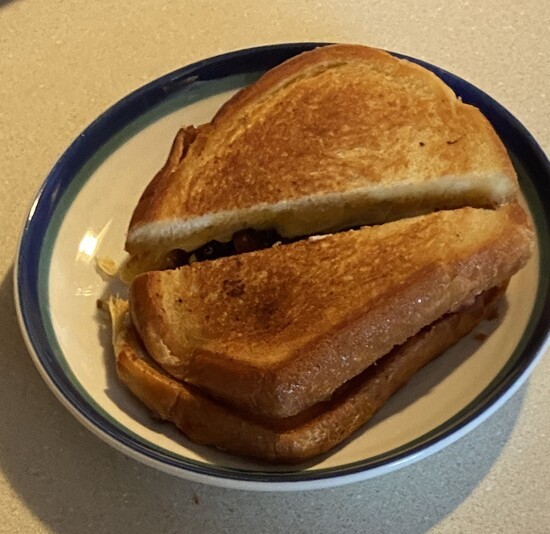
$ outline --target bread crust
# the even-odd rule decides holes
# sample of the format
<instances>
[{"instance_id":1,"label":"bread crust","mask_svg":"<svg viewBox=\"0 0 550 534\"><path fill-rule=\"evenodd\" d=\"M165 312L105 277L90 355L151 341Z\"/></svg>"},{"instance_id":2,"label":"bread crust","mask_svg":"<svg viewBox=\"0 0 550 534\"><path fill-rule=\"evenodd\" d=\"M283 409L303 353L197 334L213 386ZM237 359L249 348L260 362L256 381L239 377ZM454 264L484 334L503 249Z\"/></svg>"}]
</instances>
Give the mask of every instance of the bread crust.
<instances>
[{"instance_id":1,"label":"bread crust","mask_svg":"<svg viewBox=\"0 0 550 534\"><path fill-rule=\"evenodd\" d=\"M130 307L133 321L149 353L170 375L201 387L228 403L265 416L284 417L294 415L329 397L335 389L436 319L473 299L477 294L505 281L525 264L531 252L533 232L526 214L518 204L511 204L494 211L469 208L435 213L429 215L256 252L192 265L173 271L144 273L130 285Z\"/></svg>"},{"instance_id":2,"label":"bread crust","mask_svg":"<svg viewBox=\"0 0 550 534\"><path fill-rule=\"evenodd\" d=\"M517 190L517 178L504 146L480 111L459 101L448 87L432 73L419 66L376 49L353 45L334 45L301 54L268 72L254 84L238 93L221 108L209 125L204 125L188 143L184 154L170 154L180 163L165 166L145 192L132 217L125 248L139 259L155 250L160 256L175 248L192 250L211 240L228 240L234 232L249 227L260 229L274 228L287 237L335 230L359 224L373 224L429 211L466 206L492 207L512 199Z\"/></svg>"},{"instance_id":3,"label":"bread crust","mask_svg":"<svg viewBox=\"0 0 550 534\"><path fill-rule=\"evenodd\" d=\"M118 300L119 327L113 327L114 335L113 340L117 362L117 372L122 382L157 416L172 422L193 441L214 446L238 455L279 463L299 463L329 451L370 420L388 398L408 382L416 372L464 336L482 320L492 314L504 290L503 286L485 292L459 311L442 318L381 359L377 364L343 386L328 401L319 403L302 414L284 419L261 418L235 409L215 400L193 386L175 380L144 359L143 349L128 319L127 304Z\"/></svg>"}]
</instances>

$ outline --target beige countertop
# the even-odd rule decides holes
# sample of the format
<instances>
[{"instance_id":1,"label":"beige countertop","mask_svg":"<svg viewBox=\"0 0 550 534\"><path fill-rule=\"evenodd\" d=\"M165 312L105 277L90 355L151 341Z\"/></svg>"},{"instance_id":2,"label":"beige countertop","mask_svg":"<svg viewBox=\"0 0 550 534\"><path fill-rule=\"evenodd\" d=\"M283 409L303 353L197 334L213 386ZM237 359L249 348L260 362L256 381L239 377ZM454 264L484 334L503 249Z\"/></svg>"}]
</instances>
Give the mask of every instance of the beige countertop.
<instances>
[{"instance_id":1,"label":"beige countertop","mask_svg":"<svg viewBox=\"0 0 550 534\"><path fill-rule=\"evenodd\" d=\"M529 380L507 404L477 429L440 453L404 469L376 479L339 488L299 493L252 493L215 488L174 478L126 458L87 431L60 405L38 375L19 335L13 301L12 267L21 226L34 195L53 164L78 133L111 104L148 81L188 63L219 53L261 44L296 41L340 41L364 43L404 53L432 62L470 81L496 98L523 122L548 154L550 150L550 91L549 44L550 12L544 0L475 2L323 0L160 1L90 2L79 0L0 0L0 216L2 220L0 348L0 532L411 532L542 533L550 530L550 357L544 357Z\"/></svg>"}]
</instances>

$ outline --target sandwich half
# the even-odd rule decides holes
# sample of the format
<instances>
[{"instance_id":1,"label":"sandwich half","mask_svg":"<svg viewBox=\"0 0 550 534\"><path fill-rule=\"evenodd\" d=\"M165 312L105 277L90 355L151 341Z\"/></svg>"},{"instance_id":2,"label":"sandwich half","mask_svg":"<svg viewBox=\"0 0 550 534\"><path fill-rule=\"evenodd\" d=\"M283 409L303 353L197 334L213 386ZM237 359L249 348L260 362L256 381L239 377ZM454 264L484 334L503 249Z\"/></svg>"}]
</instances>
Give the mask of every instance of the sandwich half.
<instances>
[{"instance_id":1,"label":"sandwich half","mask_svg":"<svg viewBox=\"0 0 550 534\"><path fill-rule=\"evenodd\" d=\"M341 386L436 321L471 305L479 294L503 285L525 264L531 253L533 232L524 210L515 202L495 210L467 208L439 212L388 223L210 261L196 263L173 270L143 273L134 279L129 288L129 312L136 331L151 358L173 378L196 387L225 404L262 417L277 418L292 417L329 398Z\"/></svg>"},{"instance_id":2,"label":"sandwich half","mask_svg":"<svg viewBox=\"0 0 550 534\"><path fill-rule=\"evenodd\" d=\"M144 191L131 220L125 246L131 257L122 274L128 280L140 272L174 265L174 250L190 253L212 242L230 242L235 234L243 230L272 231L284 239L375 224L438 210L465 207L495 207L513 199L517 191L516 175L502 143L479 109L463 103L437 76L422 67L371 47L335 44L303 53L272 69L252 85L239 92L222 107L209 124L182 129L177 135L166 163Z\"/></svg>"},{"instance_id":3,"label":"sandwich half","mask_svg":"<svg viewBox=\"0 0 550 534\"><path fill-rule=\"evenodd\" d=\"M445 316L410 339L335 391L331 397L296 416L276 419L256 416L222 402L184 381L176 380L165 372L148 356L130 319L127 300L113 299L109 302L113 326L113 344L116 356L116 367L119 378L155 417L174 423L187 437L199 444L210 445L237 455L275 463L295 464L311 459L331 450L369 421L391 395L400 389L420 369L463 337L482 320L492 315L505 288L501 286L484 292L476 297L473 302L456 312Z\"/></svg>"}]
</instances>

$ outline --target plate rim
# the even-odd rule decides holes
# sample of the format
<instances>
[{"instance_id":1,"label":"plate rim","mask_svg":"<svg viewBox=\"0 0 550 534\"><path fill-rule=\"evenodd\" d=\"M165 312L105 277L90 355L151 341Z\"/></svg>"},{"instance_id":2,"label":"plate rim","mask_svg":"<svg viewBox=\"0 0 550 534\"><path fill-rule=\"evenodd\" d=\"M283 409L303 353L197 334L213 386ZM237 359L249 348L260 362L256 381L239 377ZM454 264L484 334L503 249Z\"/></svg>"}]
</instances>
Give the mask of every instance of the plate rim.
<instances>
[{"instance_id":1,"label":"plate rim","mask_svg":"<svg viewBox=\"0 0 550 534\"><path fill-rule=\"evenodd\" d=\"M192 480L237 489L282 490L297 490L323 488L371 478L415 462L443 448L460 438L486 419L508 400L527 378L549 345L548 326L542 333L539 327L535 342L531 333L528 358L512 376L508 375L505 383L477 408L471 408L469 415L446 431L393 458L365 468L363 461L347 464L352 468L332 467L308 471L273 472L244 470L223 467L220 474L218 466L185 459L184 464L199 464L194 466L170 464L150 455L135 443L122 443L117 433L89 418L78 404L48 371L44 358L48 356L37 345L34 311L30 307L27 283L35 273L37 286L40 260L33 266L27 262L32 244L32 224L36 226L42 203L49 202L50 217L79 170L104 144L132 121L169 97L191 86L196 80L205 81L218 79L234 74L234 62L241 68L238 73L253 72L265 69L265 55L273 63L314 47L330 43L286 43L247 48L210 57L177 69L142 86L121 99L101 114L75 139L54 165L42 184L25 219L19 240L14 271L14 294L19 324L28 350L42 378L66 408L88 429L115 448L132 457L160 470ZM483 104L484 113L493 124L495 120L512 127L509 142L521 140L535 157L535 161L550 177L550 166L544 153L532 136L514 116L487 94L463 79L436 66L406 55L390 52L395 55L422 65L447 81L452 79L454 91L458 85L469 91ZM536 326L540 326L543 319L550 325L550 295L548 289ZM545 223L549 225L549 210L543 207ZM88 158L74 158L83 151L87 152ZM70 177L59 183L63 175ZM42 234L48 233L46 225ZM37 257L41 258L42 246Z\"/></svg>"}]
</instances>

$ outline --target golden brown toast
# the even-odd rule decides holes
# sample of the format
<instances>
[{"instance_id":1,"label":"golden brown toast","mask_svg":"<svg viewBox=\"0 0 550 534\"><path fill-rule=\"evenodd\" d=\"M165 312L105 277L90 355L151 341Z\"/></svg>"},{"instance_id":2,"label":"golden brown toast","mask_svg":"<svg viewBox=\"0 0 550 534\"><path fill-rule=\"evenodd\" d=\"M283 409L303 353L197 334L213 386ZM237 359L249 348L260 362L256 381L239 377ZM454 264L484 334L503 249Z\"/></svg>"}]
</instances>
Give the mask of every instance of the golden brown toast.
<instances>
[{"instance_id":1,"label":"golden brown toast","mask_svg":"<svg viewBox=\"0 0 550 534\"><path fill-rule=\"evenodd\" d=\"M479 294L506 281L526 263L531 251L533 232L525 212L515 202L495 210L468 208L444 211L244 254L190 265L175 270L143 273L131 283L129 295L132 320L148 352L170 375L200 387L229 404L269 417L285 417L297 414L332 395L335 389L428 325L470 302Z\"/></svg>"},{"instance_id":2,"label":"golden brown toast","mask_svg":"<svg viewBox=\"0 0 550 534\"><path fill-rule=\"evenodd\" d=\"M239 455L281 463L298 463L326 452L348 437L370 419L391 395L401 388L417 371L468 333L477 323L491 315L505 288L499 287L482 293L468 306L455 313L447 315L400 346L394 349L377 363L336 391L328 401L319 403L297 416L277 420L257 417L235 409L213 399L196 388L173 378L164 373L149 360L130 321L127 301L112 299L110 305L113 327L113 341L117 362L117 373L122 382L158 417L172 422L193 441L214 446Z\"/></svg>"},{"instance_id":3,"label":"golden brown toast","mask_svg":"<svg viewBox=\"0 0 550 534\"><path fill-rule=\"evenodd\" d=\"M479 110L461 102L441 80L424 68L376 49L352 45L335 45L315 49L288 60L230 99L208 125L179 131L166 164L145 190L134 212L125 245L132 258L128 267L128 276L160 266L166 254L174 249L193 250L212 240L228 241L235 232L244 228L275 229L283 236L290 237L329 232L365 224L374 224L436 210L463 207L493 207L513 198L518 188L514 169L498 136Z\"/></svg>"}]
</instances>

